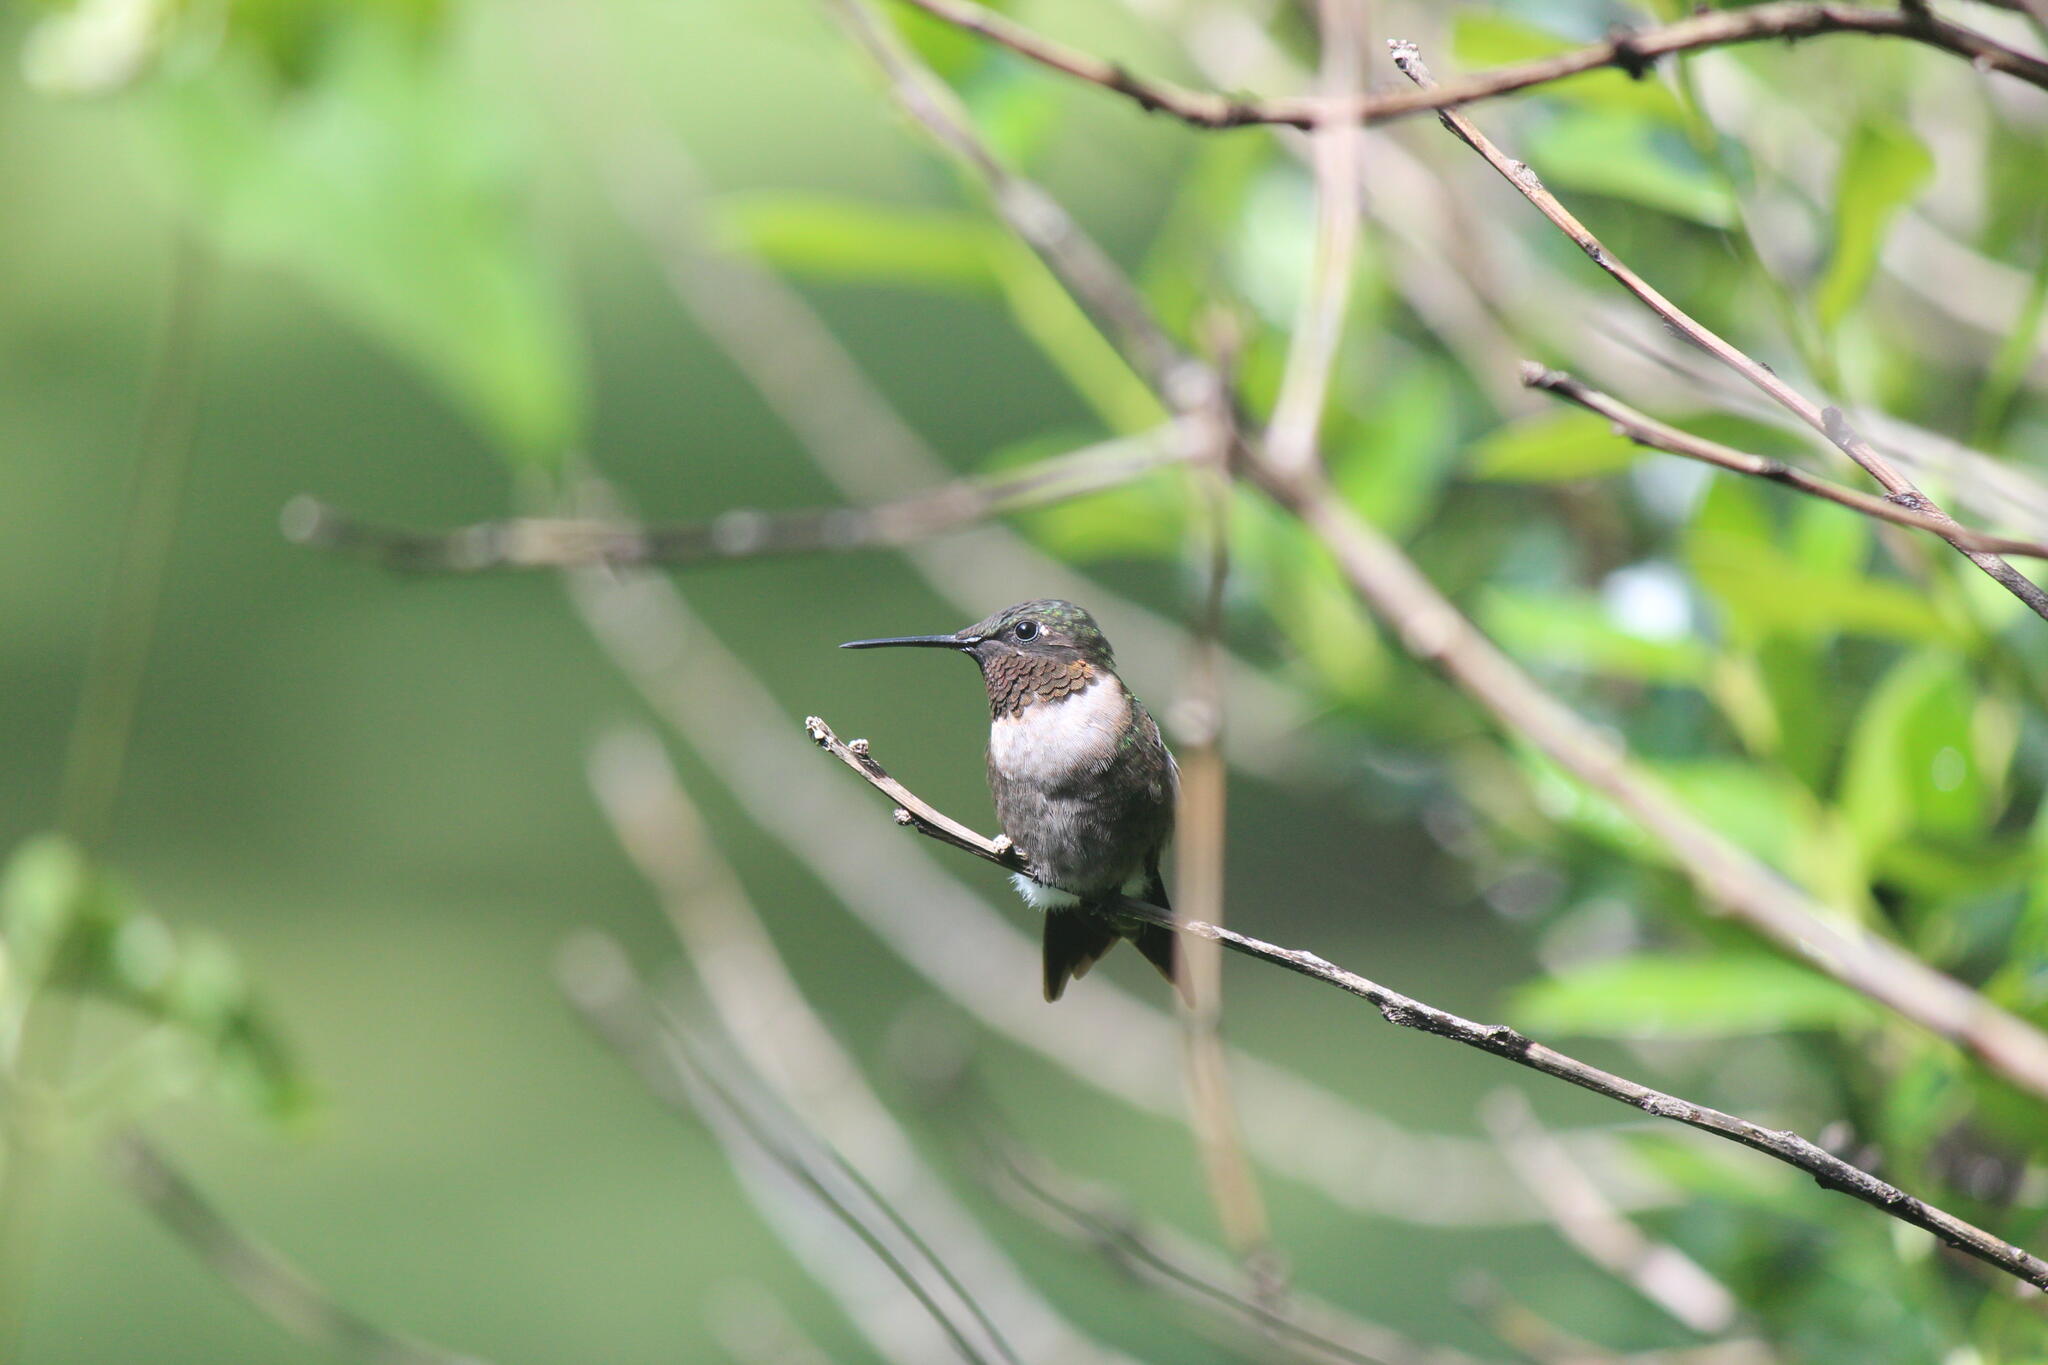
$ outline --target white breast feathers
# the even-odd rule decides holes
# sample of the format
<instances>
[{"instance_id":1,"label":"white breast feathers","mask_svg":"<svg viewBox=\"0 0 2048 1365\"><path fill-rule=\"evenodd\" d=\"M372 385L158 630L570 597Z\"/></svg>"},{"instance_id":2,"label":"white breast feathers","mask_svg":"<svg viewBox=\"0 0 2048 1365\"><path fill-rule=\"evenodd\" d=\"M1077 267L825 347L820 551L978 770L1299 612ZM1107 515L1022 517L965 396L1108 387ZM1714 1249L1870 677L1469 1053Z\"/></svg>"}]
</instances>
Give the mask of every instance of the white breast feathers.
<instances>
[{"instance_id":1,"label":"white breast feathers","mask_svg":"<svg viewBox=\"0 0 2048 1365\"><path fill-rule=\"evenodd\" d=\"M992 763L1003 776L1013 781L1045 785L1057 784L1074 771L1098 771L1115 751L1130 715L1128 695L1114 676L1101 676L1082 692L1059 699L1036 699L1018 715L1001 715L991 725L990 752Z\"/></svg>"}]
</instances>

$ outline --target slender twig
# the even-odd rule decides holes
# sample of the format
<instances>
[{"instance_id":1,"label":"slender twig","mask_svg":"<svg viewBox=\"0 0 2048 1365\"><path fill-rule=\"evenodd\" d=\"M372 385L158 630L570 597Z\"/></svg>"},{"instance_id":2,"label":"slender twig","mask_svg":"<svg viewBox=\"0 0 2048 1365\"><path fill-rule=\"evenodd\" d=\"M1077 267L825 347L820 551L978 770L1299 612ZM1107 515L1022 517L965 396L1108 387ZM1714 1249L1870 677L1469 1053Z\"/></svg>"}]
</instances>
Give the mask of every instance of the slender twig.
<instances>
[{"instance_id":1,"label":"slender twig","mask_svg":"<svg viewBox=\"0 0 2048 1365\"><path fill-rule=\"evenodd\" d=\"M913 1246L906 1246L901 1221L889 1206L792 1117L763 1103L762 1096L742 1092L744 1081L716 1062L705 1047L658 1015L618 943L591 930L565 945L557 972L565 996L591 1030L633 1068L656 1098L679 1112L699 1115L732 1157L763 1164L853 1238L920 1307L947 1342L968 1362L1000 1361L1016 1365L1015 1355L956 1288L930 1282L936 1267ZM868 1323L868 1316L856 1310L855 1319Z\"/></svg>"},{"instance_id":2,"label":"slender twig","mask_svg":"<svg viewBox=\"0 0 2048 1365\"><path fill-rule=\"evenodd\" d=\"M181 230L174 241L164 313L150 353L116 557L87 658L59 785L56 819L59 830L88 853L97 852L112 823L146 675L195 449L205 355L204 334L213 277L214 259L195 237ZM52 1182L53 1136L41 1105L17 1105L0 1114L0 1360L11 1359L26 1316L28 1290ZM68 1071L75 1034L77 1000L64 989L44 989L19 1002L13 1056L0 1055L0 1084L41 1098L49 1082Z\"/></svg>"},{"instance_id":3,"label":"slender twig","mask_svg":"<svg viewBox=\"0 0 2048 1365\"><path fill-rule=\"evenodd\" d=\"M1320 80L1326 102L1325 117L1309 138L1316 186L1316 236L1312 263L1293 327L1281 387L1265 439L1266 456L1277 469L1294 476L1308 469L1320 455L1319 431L1351 293L1361 224L1363 136L1356 122L1330 113L1328 108L1351 98L1362 82L1362 57L1366 34L1364 0L1318 0L1322 34Z\"/></svg>"},{"instance_id":4,"label":"slender twig","mask_svg":"<svg viewBox=\"0 0 2048 1365\"><path fill-rule=\"evenodd\" d=\"M368 522L307 496L288 504L282 518L286 538L305 546L361 554L401 570L442 572L693 563L778 555L898 548L997 517L1108 491L1189 456L1190 447L1179 426L1170 425L1140 437L1109 441L1000 474L959 480L928 493L870 507L769 511L737 508L701 522L638 526L589 519L528 517L477 523L447 531L411 531Z\"/></svg>"},{"instance_id":5,"label":"slender twig","mask_svg":"<svg viewBox=\"0 0 2048 1365\"><path fill-rule=\"evenodd\" d=\"M592 751L589 780L620 844L656 893L717 1022L761 1081L855 1167L865 1170L887 1200L938 1249L929 1259L951 1268L967 1285L961 1296L985 1306L1026 1360L1049 1365L1130 1365L1129 1360L1088 1339L1044 1300L935 1173L795 980L737 878L717 852L667 756L653 735L637 730L610 736Z\"/></svg>"},{"instance_id":6,"label":"slender twig","mask_svg":"<svg viewBox=\"0 0 2048 1365\"><path fill-rule=\"evenodd\" d=\"M1306 130L1333 120L1370 124L1489 99L1610 67L1641 77L1664 55L1771 39L1794 40L1833 33L1905 38L1962 57L1978 67L2048 89L2048 63L1912 4L1891 11L1839 3L1781 3L1702 13L1666 25L1619 32L1606 40L1564 53L1473 74L1430 90L1257 99L1194 90L1136 76L1121 64L1060 44L971 0L906 0L938 19L986 38L1042 66L1131 99L1148 112L1162 113L1199 128L1220 129L1274 123Z\"/></svg>"},{"instance_id":7,"label":"slender twig","mask_svg":"<svg viewBox=\"0 0 2048 1365\"><path fill-rule=\"evenodd\" d=\"M484 1365L479 1358L452 1352L385 1328L349 1308L277 1252L230 1221L146 1136L132 1129L117 1136L109 1147L110 1166L119 1183L159 1222L219 1278L288 1332L323 1349L378 1365Z\"/></svg>"},{"instance_id":8,"label":"slender twig","mask_svg":"<svg viewBox=\"0 0 2048 1365\"><path fill-rule=\"evenodd\" d=\"M1676 1246L1653 1239L1611 1205L1585 1171L1545 1128L1522 1092L1504 1087L1485 1097L1480 1115L1511 1166L1550 1215L1554 1226L1569 1244L1687 1328L1705 1335L1725 1333L1736 1323L1740 1308L1727 1287Z\"/></svg>"},{"instance_id":9,"label":"slender twig","mask_svg":"<svg viewBox=\"0 0 2048 1365\"><path fill-rule=\"evenodd\" d=\"M1674 330L1757 387L1831 442L1875 479L1890 497L1947 525L1943 537L1986 574L2044 619L2048 619L2048 593L1994 553L1968 547L1951 518L1851 427L1839 409L1818 405L1780 378L1773 369L1750 356L1690 316L1619 259L1547 189L1528 164L1510 158L1464 115L1448 108L1438 112L1444 126L1476 152L1598 265ZM1395 41L1388 44L1398 67L1424 91L1436 87L1413 42Z\"/></svg>"},{"instance_id":10,"label":"slender twig","mask_svg":"<svg viewBox=\"0 0 2048 1365\"><path fill-rule=\"evenodd\" d=\"M1180 752L1174 864L1182 911L1218 923L1225 913L1225 861L1229 774L1223 757L1224 689L1221 640L1225 591L1230 567L1230 456L1235 444L1235 416L1217 384L1206 412L1205 456L1193 473L1202 514L1191 521L1198 543L1207 549L1203 596L1196 615L1185 686L1167 715ZM1271 1244L1271 1225L1254 1169L1248 1160L1222 1039L1222 975L1220 950L1198 942L1182 942L1176 968L1189 1005L1183 1015L1183 1062L1189 1090L1189 1121L1202 1162L1206 1183L1228 1246L1244 1260L1261 1293L1275 1298L1283 1292L1283 1268Z\"/></svg>"},{"instance_id":11,"label":"slender twig","mask_svg":"<svg viewBox=\"0 0 2048 1365\"><path fill-rule=\"evenodd\" d=\"M1230 929L1175 915L1127 895L1117 902L1118 913L1220 943L1235 952L1279 966L1366 1000L1390 1023L1454 1041L1583 1088L1656 1117L1668 1119L1746 1146L1809 1174L1821 1187L1849 1195L2031 1285L2048 1290L2048 1263L1844 1161L1793 1132L1772 1129L1654 1089L1570 1057L1529 1038L1509 1026L1479 1024L1407 996L1329 962L1312 952L1281 947ZM813 740L897 802L897 822L1010 870L1030 873L1029 863L1008 843L987 839L950 819L891 778L861 743L844 743L821 718L809 717L805 727Z\"/></svg>"},{"instance_id":12,"label":"slender twig","mask_svg":"<svg viewBox=\"0 0 2048 1365\"><path fill-rule=\"evenodd\" d=\"M1640 445L1774 482L1809 495L1827 500L1873 518L1933 533L1953 544L2004 554L2048 559L2048 542L1996 535L1963 527L1900 502L1850 488L1819 477L1779 459L1744 452L1692 434L1648 416L1565 373L1525 361L1521 373L1524 386L1544 390L1609 420L1617 433Z\"/></svg>"},{"instance_id":13,"label":"slender twig","mask_svg":"<svg viewBox=\"0 0 2048 1365\"><path fill-rule=\"evenodd\" d=\"M1121 269L1048 193L1004 164L980 138L954 92L916 59L866 0L823 0L881 71L898 106L971 169L985 187L992 206L1021 240L1040 256L1158 394L1169 413L1199 407L1213 378L1169 337Z\"/></svg>"},{"instance_id":14,"label":"slender twig","mask_svg":"<svg viewBox=\"0 0 2048 1365\"><path fill-rule=\"evenodd\" d=\"M1119 1201L1068 1176L991 1124L982 1124L976 1149L992 1185L1027 1216L1093 1250L1137 1282L1255 1333L1262 1346L1313 1365L1478 1365L1475 1358L1451 1348L1430 1346L1315 1299L1291 1292L1283 1302L1241 1288L1226 1261L1208 1248L1165 1227L1141 1220Z\"/></svg>"}]
</instances>

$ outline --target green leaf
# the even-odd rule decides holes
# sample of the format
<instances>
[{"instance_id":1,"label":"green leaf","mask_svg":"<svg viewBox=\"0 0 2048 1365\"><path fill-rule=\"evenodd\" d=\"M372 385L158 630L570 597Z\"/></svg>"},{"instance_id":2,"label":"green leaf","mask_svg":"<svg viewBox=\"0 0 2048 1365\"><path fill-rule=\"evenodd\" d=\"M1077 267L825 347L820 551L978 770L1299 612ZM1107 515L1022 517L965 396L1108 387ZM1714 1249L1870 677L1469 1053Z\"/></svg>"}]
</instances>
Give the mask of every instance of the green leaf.
<instances>
[{"instance_id":1,"label":"green leaf","mask_svg":"<svg viewBox=\"0 0 2048 1365\"><path fill-rule=\"evenodd\" d=\"M1915 195L1933 173L1932 156L1904 124L1891 117L1871 117L1859 125L1845 149L1837 172L1834 244L1829 264L1815 292L1815 306L1823 330L1832 330L1864 294L1873 275L1887 229L1894 215Z\"/></svg>"},{"instance_id":2,"label":"green leaf","mask_svg":"<svg viewBox=\"0 0 2048 1365\"><path fill-rule=\"evenodd\" d=\"M1491 68L1537 59L1579 47L1581 43L1496 12L1461 8L1453 18L1451 50L1458 66L1467 69ZM1676 124L1683 114L1677 99L1665 85L1654 78L1632 79L1626 72L1610 66L1541 87L1535 95L1584 108L1652 115Z\"/></svg>"},{"instance_id":3,"label":"green leaf","mask_svg":"<svg viewBox=\"0 0 2048 1365\"><path fill-rule=\"evenodd\" d=\"M1269 502L1239 488L1232 499L1231 531L1236 577L1249 584L1282 633L1288 651L1318 689L1330 697L1355 704L1369 700L1385 679L1388 661L1386 649L1366 617L1357 610L1356 600L1323 546Z\"/></svg>"},{"instance_id":4,"label":"green leaf","mask_svg":"<svg viewBox=\"0 0 2048 1365\"><path fill-rule=\"evenodd\" d=\"M1912 832L1965 836L1984 833L1989 794L1973 729L1977 698L1961 659L1946 650L1923 650L1901 661L1882 679L1866 700L1850 738L1839 794L1843 812L1864 847L1875 854Z\"/></svg>"},{"instance_id":5,"label":"green leaf","mask_svg":"<svg viewBox=\"0 0 2048 1365\"><path fill-rule=\"evenodd\" d=\"M824 194L764 191L725 195L715 208L714 229L725 245L754 254L781 270L823 280L993 294L997 281L992 255L998 240L995 230L983 217L942 210L868 202Z\"/></svg>"},{"instance_id":6,"label":"green leaf","mask_svg":"<svg viewBox=\"0 0 2048 1365\"><path fill-rule=\"evenodd\" d=\"M1056 556L1080 562L1115 558L1172 559L1184 544L1187 517L1185 483L1164 468L1120 486L1017 515L1019 522L1036 541ZM1086 445L1087 435L1049 432L1004 448L986 466L991 474L1043 460Z\"/></svg>"},{"instance_id":7,"label":"green leaf","mask_svg":"<svg viewBox=\"0 0 2048 1365\"><path fill-rule=\"evenodd\" d=\"M1574 410L1557 410L1519 419L1495 430L1472 448L1472 473L1479 478L1515 481L1553 481L1605 475L1627 467L1641 454L1640 449L1613 431L1611 424L1591 413Z\"/></svg>"},{"instance_id":8,"label":"green leaf","mask_svg":"<svg viewBox=\"0 0 2048 1365\"><path fill-rule=\"evenodd\" d=\"M1696 639L1654 639L1629 632L1615 623L1599 600L1591 597L1496 588L1484 593L1477 612L1486 631L1518 658L1535 658L1585 672L1659 683L1697 684L1706 677L1712 654Z\"/></svg>"},{"instance_id":9,"label":"green leaf","mask_svg":"<svg viewBox=\"0 0 2048 1365\"><path fill-rule=\"evenodd\" d=\"M201 934L179 934L141 903L122 880L92 866L68 840L46 835L20 845L0 876L0 940L6 950L0 984L0 1037L16 1031L29 991L60 989L113 1002L153 1026L169 1030L184 1055L151 1053L154 1071L165 1074L209 1073L237 1098L275 1119L297 1118L306 1109L309 1090L268 1014L259 1004L237 957L223 941Z\"/></svg>"},{"instance_id":10,"label":"green leaf","mask_svg":"<svg viewBox=\"0 0 2048 1365\"><path fill-rule=\"evenodd\" d=\"M1573 111L1545 126L1531 145L1529 160L1549 183L1625 201L1716 228L1728 228L1736 222L1735 204L1725 183L1704 166L1679 132L1650 118L1607 111Z\"/></svg>"},{"instance_id":11,"label":"green leaf","mask_svg":"<svg viewBox=\"0 0 2048 1365\"><path fill-rule=\"evenodd\" d=\"M4 989L9 1004L16 1004L49 973L84 906L89 884L87 865L69 840L56 835L40 835L18 845L0 876L0 943L4 943L7 956Z\"/></svg>"},{"instance_id":12,"label":"green leaf","mask_svg":"<svg viewBox=\"0 0 2048 1365\"><path fill-rule=\"evenodd\" d=\"M1859 564L1848 568L1818 567L1781 549L1761 492L1743 481L1725 479L1714 482L1686 531L1685 559L1697 582L1719 606L1730 632L1756 640L1778 636L1817 641L1845 633L1920 643L1954 639L1956 631L1921 592L1894 579L1879 577Z\"/></svg>"},{"instance_id":13,"label":"green leaf","mask_svg":"<svg viewBox=\"0 0 2048 1365\"><path fill-rule=\"evenodd\" d=\"M291 85L244 49L225 50L205 70L164 90L158 129L176 185L204 230L228 254L283 267L302 277L335 309L417 366L516 461L544 465L557 460L573 439L581 417L580 356L569 314L520 195L526 175L513 154L517 108L487 96L465 72L450 39L422 43L413 21L390 7L360 6L338 13L322 35L315 67L303 82Z\"/></svg>"},{"instance_id":14,"label":"green leaf","mask_svg":"<svg viewBox=\"0 0 2048 1365\"><path fill-rule=\"evenodd\" d=\"M1529 985L1515 997L1515 1018L1530 1031L1621 1037L1734 1037L1787 1031L1857 1027L1873 1023L1878 1013L1864 997L1832 980L1784 959L1745 954L1684 957L1644 954L1604 962Z\"/></svg>"},{"instance_id":15,"label":"green leaf","mask_svg":"<svg viewBox=\"0 0 2048 1365\"><path fill-rule=\"evenodd\" d=\"M1129 436L1162 422L1166 415L1150 389L1040 259L1024 246L1006 238L997 253L998 279L1014 320L1052 366L1115 432Z\"/></svg>"},{"instance_id":16,"label":"green leaf","mask_svg":"<svg viewBox=\"0 0 2048 1365\"><path fill-rule=\"evenodd\" d=\"M1368 418L1338 426L1332 414L1336 437L1328 443L1331 478L1342 496L1384 532L1398 538L1421 524L1438 503L1444 483L1452 470L1458 405L1453 385L1443 367L1413 363L1376 368L1372 389L1345 405L1349 411L1371 414Z\"/></svg>"}]
</instances>

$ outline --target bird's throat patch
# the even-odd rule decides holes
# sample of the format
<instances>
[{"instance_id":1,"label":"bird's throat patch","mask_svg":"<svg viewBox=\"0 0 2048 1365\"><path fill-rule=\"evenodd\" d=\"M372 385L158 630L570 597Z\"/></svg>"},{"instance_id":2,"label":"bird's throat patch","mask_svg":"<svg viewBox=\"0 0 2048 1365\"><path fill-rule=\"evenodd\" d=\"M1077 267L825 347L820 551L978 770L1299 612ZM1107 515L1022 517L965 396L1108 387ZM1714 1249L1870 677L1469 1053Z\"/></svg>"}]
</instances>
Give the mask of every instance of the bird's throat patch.
<instances>
[{"instance_id":1,"label":"bird's throat patch","mask_svg":"<svg viewBox=\"0 0 2048 1365\"><path fill-rule=\"evenodd\" d=\"M1063 659L1048 655L1006 654L989 661L984 670L992 720L1020 716L1033 701L1061 699L1082 692L1096 680L1096 671L1082 659Z\"/></svg>"}]
</instances>

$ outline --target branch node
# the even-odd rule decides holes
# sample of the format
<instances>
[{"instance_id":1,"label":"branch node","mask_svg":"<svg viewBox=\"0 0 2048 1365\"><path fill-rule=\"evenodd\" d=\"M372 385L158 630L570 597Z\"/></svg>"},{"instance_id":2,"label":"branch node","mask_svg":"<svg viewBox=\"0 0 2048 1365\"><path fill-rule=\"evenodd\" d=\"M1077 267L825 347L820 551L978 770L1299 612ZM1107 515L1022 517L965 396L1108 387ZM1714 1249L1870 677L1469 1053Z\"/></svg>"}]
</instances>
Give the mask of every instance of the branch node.
<instances>
[{"instance_id":1,"label":"branch node","mask_svg":"<svg viewBox=\"0 0 2048 1365\"><path fill-rule=\"evenodd\" d=\"M1609 29L1608 38L1612 51L1611 64L1627 73L1632 80L1641 81L1653 70L1657 59L1654 55L1644 52L1638 44L1634 30L1625 25L1616 24Z\"/></svg>"}]
</instances>

